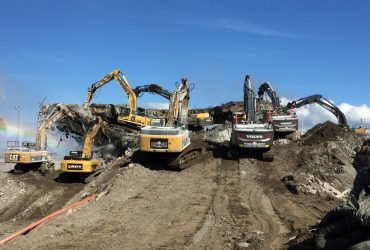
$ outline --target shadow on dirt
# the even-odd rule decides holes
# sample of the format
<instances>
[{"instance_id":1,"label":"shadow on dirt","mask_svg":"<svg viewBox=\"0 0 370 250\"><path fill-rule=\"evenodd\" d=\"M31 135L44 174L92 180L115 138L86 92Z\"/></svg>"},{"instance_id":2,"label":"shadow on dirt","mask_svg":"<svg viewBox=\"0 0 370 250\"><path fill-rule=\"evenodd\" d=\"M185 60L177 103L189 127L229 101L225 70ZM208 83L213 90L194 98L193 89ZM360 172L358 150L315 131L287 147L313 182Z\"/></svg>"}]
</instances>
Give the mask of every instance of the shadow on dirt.
<instances>
[{"instance_id":1,"label":"shadow on dirt","mask_svg":"<svg viewBox=\"0 0 370 250\"><path fill-rule=\"evenodd\" d=\"M229 157L228 153L229 149L229 142L224 142L218 143L210 141L207 141L207 151L211 151L213 155L214 158L220 158L226 160L233 160ZM256 150L247 150L239 149L238 152L238 158L250 158L258 160L263 161L262 151Z\"/></svg>"},{"instance_id":2,"label":"shadow on dirt","mask_svg":"<svg viewBox=\"0 0 370 250\"><path fill-rule=\"evenodd\" d=\"M170 166L169 167L168 160L158 155L152 154L145 154L139 151L135 151L131 157L131 161L126 164L127 165L131 163L137 163L151 170L160 171L166 170L167 171L173 171L177 172L182 170L175 168L174 168ZM121 167L125 167L126 166L121 166Z\"/></svg>"}]
</instances>

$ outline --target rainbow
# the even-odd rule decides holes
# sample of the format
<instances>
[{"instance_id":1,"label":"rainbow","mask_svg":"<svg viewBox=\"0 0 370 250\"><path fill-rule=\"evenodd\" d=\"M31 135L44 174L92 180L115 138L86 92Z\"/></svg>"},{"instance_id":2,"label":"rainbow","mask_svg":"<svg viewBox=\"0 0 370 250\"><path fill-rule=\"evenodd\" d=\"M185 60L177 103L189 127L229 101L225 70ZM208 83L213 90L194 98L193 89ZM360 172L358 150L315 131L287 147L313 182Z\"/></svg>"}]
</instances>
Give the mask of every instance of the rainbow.
<instances>
[{"instance_id":1,"label":"rainbow","mask_svg":"<svg viewBox=\"0 0 370 250\"><path fill-rule=\"evenodd\" d=\"M18 130L17 125L7 123L6 125L6 129L4 130L0 130L1 142L1 147L6 147L7 145L7 141L15 141L17 140L17 136ZM20 128L19 131L19 137L21 141L29 141L33 142L35 141L36 133L36 128L32 129L33 128ZM55 136L48 136L48 148L51 149L55 150L58 146L59 142L59 138L55 138Z\"/></svg>"}]
</instances>

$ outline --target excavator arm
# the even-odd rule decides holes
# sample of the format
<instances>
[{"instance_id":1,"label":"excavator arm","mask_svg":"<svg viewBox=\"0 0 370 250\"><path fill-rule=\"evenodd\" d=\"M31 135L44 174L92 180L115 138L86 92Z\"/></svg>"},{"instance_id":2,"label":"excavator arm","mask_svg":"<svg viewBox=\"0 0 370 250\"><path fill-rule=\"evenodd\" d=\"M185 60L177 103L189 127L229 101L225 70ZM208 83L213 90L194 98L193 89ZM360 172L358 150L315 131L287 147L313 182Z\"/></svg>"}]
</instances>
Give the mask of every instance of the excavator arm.
<instances>
[{"instance_id":1,"label":"excavator arm","mask_svg":"<svg viewBox=\"0 0 370 250\"><path fill-rule=\"evenodd\" d=\"M184 79L181 79L181 84L177 86L176 91L173 92L170 97L169 107L167 121L167 126L178 126L187 125L188 123L188 106L190 97L189 92L190 92L188 83L186 78L182 78Z\"/></svg>"},{"instance_id":2,"label":"excavator arm","mask_svg":"<svg viewBox=\"0 0 370 250\"><path fill-rule=\"evenodd\" d=\"M250 80L250 76L248 75L246 75L244 85L244 111L247 116L247 123L252 123L256 122L256 111L255 96L253 88Z\"/></svg>"},{"instance_id":3,"label":"excavator arm","mask_svg":"<svg viewBox=\"0 0 370 250\"><path fill-rule=\"evenodd\" d=\"M317 103L327 110L332 113L337 117L339 124L343 125L347 125L346 117L345 116L343 112L333 103L329 100L323 97L321 101L321 99L317 101Z\"/></svg>"},{"instance_id":4,"label":"excavator arm","mask_svg":"<svg viewBox=\"0 0 370 250\"><path fill-rule=\"evenodd\" d=\"M275 110L279 109L280 105L280 101L278 96L276 92L275 92L270 84L271 83L266 82L260 85L258 92L258 99L261 100L263 99L263 96L265 92L269 95L270 99L271 99L274 110Z\"/></svg>"},{"instance_id":5,"label":"excavator arm","mask_svg":"<svg viewBox=\"0 0 370 250\"><path fill-rule=\"evenodd\" d=\"M46 133L47 135L47 130L56 122L63 117L67 116L73 119L77 118L76 114L75 114L69 110L66 106L62 104L58 104L55 108L44 120L40 125L36 134L36 137L35 146L37 150L41 150L46 149L47 145L47 138Z\"/></svg>"},{"instance_id":6,"label":"excavator arm","mask_svg":"<svg viewBox=\"0 0 370 250\"><path fill-rule=\"evenodd\" d=\"M340 110L338 106L337 106L332 102L321 95L317 94L299 99L289 103L283 109L285 112L292 107L295 108L299 108L305 105L316 103L318 104L336 116L340 125L347 125L346 117L345 117L344 113Z\"/></svg>"},{"instance_id":7,"label":"excavator arm","mask_svg":"<svg viewBox=\"0 0 370 250\"><path fill-rule=\"evenodd\" d=\"M83 148L82 157L83 159L90 158L91 156L92 149L93 145L93 141L96 135L102 127L103 133L105 130L105 123L101 117L98 117L98 122L91 126L90 128L86 134L84 141Z\"/></svg>"},{"instance_id":8,"label":"excavator arm","mask_svg":"<svg viewBox=\"0 0 370 250\"><path fill-rule=\"evenodd\" d=\"M136 110L137 108L136 94L135 93L131 88L129 84L124 75L122 75L120 70L113 70L97 82L91 85L88 89L87 96L84 104L84 108L88 108L91 101L96 90L103 86L114 79L115 79L126 94L128 97L128 103L130 107L130 110Z\"/></svg>"},{"instance_id":9,"label":"excavator arm","mask_svg":"<svg viewBox=\"0 0 370 250\"><path fill-rule=\"evenodd\" d=\"M171 92L168 91L164 89L160 86L156 84L148 84L150 85L137 86L133 91L137 97L139 97L141 93L145 93L145 92L158 94L168 100L169 100L171 96Z\"/></svg>"}]
</instances>

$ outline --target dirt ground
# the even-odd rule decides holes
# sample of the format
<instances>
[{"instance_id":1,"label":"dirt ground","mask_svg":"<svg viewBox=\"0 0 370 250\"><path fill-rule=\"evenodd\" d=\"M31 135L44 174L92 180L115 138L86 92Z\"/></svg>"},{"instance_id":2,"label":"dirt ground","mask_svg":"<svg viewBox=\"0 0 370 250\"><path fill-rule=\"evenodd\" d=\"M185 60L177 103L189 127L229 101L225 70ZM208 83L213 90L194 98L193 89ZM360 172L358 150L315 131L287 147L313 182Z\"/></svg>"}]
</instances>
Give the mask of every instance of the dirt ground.
<instances>
[{"instance_id":1,"label":"dirt ground","mask_svg":"<svg viewBox=\"0 0 370 250\"><path fill-rule=\"evenodd\" d=\"M201 156L193 166L182 171L168 171L160 164L142 166L137 163L129 163L124 158L107 165L106 170L89 184L75 183L58 183L54 181L58 172L44 178L34 171L21 175L14 175L10 173L0 173L0 239L59 208L94 193L99 194L99 198L87 204L73 209L45 223L26 234L18 237L1 247L5 249L193 249L312 249L310 238L315 225L331 209L341 202L341 194L351 186L354 174L350 156L355 145L359 144L361 140L342 130L312 146L315 136L308 139L302 138L299 142L278 144L274 145L275 157L273 162L264 162L251 158L242 158L238 161L228 160L226 156L227 149L224 143L210 144L206 153ZM322 128L317 134L326 137Z\"/></svg>"}]
</instances>

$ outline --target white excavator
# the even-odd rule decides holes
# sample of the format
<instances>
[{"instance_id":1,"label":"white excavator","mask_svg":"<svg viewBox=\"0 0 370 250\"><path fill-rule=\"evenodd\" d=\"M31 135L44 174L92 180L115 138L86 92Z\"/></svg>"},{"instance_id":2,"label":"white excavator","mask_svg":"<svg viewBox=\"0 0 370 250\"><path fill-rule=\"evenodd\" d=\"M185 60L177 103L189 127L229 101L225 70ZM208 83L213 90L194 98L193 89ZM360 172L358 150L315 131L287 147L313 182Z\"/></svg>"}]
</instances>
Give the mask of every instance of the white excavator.
<instances>
[{"instance_id":1,"label":"white excavator","mask_svg":"<svg viewBox=\"0 0 370 250\"><path fill-rule=\"evenodd\" d=\"M193 162L193 161L202 150L202 148L198 145L191 144L189 131L187 127L188 123L188 106L190 97L189 92L189 86L186 78L183 78L181 82L177 87L175 91L171 93L169 101L169 107L167 117L164 122L154 125L152 125L141 128L139 144L140 160L156 159L165 164L168 168L177 169L183 169L190 166Z\"/></svg>"}]
</instances>

